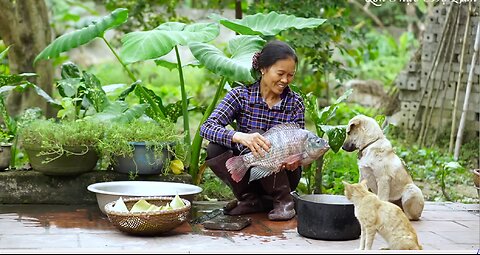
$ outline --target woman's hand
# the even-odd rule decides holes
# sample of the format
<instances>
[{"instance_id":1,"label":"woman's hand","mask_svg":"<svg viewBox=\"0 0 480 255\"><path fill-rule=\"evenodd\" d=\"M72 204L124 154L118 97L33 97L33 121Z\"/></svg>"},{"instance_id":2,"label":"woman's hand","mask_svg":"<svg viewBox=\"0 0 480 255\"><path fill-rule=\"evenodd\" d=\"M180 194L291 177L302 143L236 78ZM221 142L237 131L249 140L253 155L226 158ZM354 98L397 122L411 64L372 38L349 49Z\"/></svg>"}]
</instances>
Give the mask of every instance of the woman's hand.
<instances>
[{"instance_id":1,"label":"woman's hand","mask_svg":"<svg viewBox=\"0 0 480 255\"><path fill-rule=\"evenodd\" d=\"M271 145L269 141L263 136L258 133L253 133L249 134L240 132L236 132L233 137L232 141L236 143L239 143L247 147L248 147L255 157L260 157L258 156L264 157L265 153L263 152L268 152L270 148Z\"/></svg>"},{"instance_id":2,"label":"woman's hand","mask_svg":"<svg viewBox=\"0 0 480 255\"><path fill-rule=\"evenodd\" d=\"M288 170L293 171L300 167L302 164L301 160L291 163L286 163L282 164L281 168L283 169L287 169Z\"/></svg>"}]
</instances>

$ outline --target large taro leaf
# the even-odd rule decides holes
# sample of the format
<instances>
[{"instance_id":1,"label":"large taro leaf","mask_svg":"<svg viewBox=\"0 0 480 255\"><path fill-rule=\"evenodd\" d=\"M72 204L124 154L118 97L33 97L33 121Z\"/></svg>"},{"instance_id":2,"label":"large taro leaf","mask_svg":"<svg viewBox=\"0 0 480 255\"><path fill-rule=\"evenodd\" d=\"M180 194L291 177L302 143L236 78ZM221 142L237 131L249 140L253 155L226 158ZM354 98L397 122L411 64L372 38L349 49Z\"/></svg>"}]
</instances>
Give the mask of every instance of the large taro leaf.
<instances>
[{"instance_id":1,"label":"large taro leaf","mask_svg":"<svg viewBox=\"0 0 480 255\"><path fill-rule=\"evenodd\" d=\"M216 38L219 33L219 25L216 23L198 23L186 25L187 24L176 22L167 22L150 31L139 31L126 34L122 39L122 45L121 58L127 63L131 63L143 60L155 59L165 55L171 51L176 45L181 45L185 46L191 42L208 42Z\"/></svg>"},{"instance_id":2,"label":"large taro leaf","mask_svg":"<svg viewBox=\"0 0 480 255\"><path fill-rule=\"evenodd\" d=\"M211 14L209 18L216 20L226 27L242 35L253 35L274 36L287 29L294 28L299 29L310 28L314 28L324 23L327 19L311 18L301 18L293 15L279 14L275 12L271 12L267 14L258 13L254 15L248 15L241 19L230 20L217 14Z\"/></svg>"},{"instance_id":3,"label":"large taro leaf","mask_svg":"<svg viewBox=\"0 0 480 255\"><path fill-rule=\"evenodd\" d=\"M124 8L118 8L108 15L103 17L102 18L83 28L68 33L61 36L55 40L49 45L35 58L34 63L41 59L48 59L56 57L61 53L85 44L89 42L98 37L103 37L106 30L113 28L122 24L127 20L128 16L128 10Z\"/></svg>"},{"instance_id":4,"label":"large taro leaf","mask_svg":"<svg viewBox=\"0 0 480 255\"><path fill-rule=\"evenodd\" d=\"M250 72L252 58L255 52L261 50L266 41L257 36L250 36L240 35L229 41L228 48L228 52L230 53L230 57L225 55L222 51L209 44L201 43L190 43L189 46L192 53L199 61L204 66L209 70L214 73L227 78L229 80L249 82L255 81Z\"/></svg>"}]
</instances>

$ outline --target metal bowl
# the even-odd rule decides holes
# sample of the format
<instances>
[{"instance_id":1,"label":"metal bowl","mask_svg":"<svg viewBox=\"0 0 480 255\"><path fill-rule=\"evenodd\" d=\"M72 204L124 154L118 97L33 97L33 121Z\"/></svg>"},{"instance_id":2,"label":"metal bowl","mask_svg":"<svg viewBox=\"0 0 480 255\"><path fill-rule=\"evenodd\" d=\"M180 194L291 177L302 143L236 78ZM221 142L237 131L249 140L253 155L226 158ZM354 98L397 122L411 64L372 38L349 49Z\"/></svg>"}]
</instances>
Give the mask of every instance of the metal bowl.
<instances>
[{"instance_id":1,"label":"metal bowl","mask_svg":"<svg viewBox=\"0 0 480 255\"><path fill-rule=\"evenodd\" d=\"M117 200L120 197L126 198L150 196L173 196L178 195L183 198L192 201L195 195L202 192L202 188L194 185L181 183L153 181L114 181L112 182L106 182L91 184L86 188L91 192L96 193L97 202L100 210L105 214L105 205L110 202Z\"/></svg>"}]
</instances>

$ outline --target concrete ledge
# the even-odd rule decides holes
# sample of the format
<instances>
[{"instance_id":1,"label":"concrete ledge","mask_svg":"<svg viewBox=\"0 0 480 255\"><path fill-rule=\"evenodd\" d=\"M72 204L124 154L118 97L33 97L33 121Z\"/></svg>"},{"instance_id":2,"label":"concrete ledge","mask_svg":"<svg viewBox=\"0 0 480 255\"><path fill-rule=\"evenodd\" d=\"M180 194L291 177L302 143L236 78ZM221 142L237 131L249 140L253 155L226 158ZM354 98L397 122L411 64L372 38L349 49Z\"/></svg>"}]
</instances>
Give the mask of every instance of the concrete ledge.
<instances>
[{"instance_id":1,"label":"concrete ledge","mask_svg":"<svg viewBox=\"0 0 480 255\"><path fill-rule=\"evenodd\" d=\"M130 180L128 174L124 174L111 171L95 171L86 173L76 176L48 176L36 171L8 171L4 172L0 172L0 204L96 204L96 198L95 194L87 190L87 186L94 183L113 181L125 181ZM188 174L182 174L180 175L167 175L139 176L134 180L176 182L192 184L192 177Z\"/></svg>"}]
</instances>

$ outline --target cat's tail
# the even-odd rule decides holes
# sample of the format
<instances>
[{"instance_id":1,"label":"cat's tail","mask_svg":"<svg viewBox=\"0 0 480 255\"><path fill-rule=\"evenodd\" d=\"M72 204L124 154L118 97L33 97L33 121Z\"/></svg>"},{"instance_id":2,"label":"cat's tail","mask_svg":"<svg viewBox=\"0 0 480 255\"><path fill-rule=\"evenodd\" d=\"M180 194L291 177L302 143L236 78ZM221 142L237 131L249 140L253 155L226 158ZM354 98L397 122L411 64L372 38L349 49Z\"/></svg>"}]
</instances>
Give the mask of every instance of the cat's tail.
<instances>
[{"instance_id":1,"label":"cat's tail","mask_svg":"<svg viewBox=\"0 0 480 255\"><path fill-rule=\"evenodd\" d=\"M243 178L247 172L248 168L244 161L243 156L236 156L229 158L226 162L226 167L231 175L232 179L236 182L240 182Z\"/></svg>"}]
</instances>

